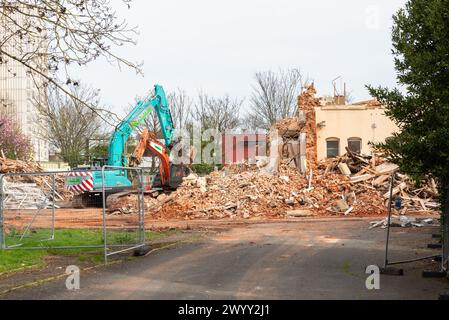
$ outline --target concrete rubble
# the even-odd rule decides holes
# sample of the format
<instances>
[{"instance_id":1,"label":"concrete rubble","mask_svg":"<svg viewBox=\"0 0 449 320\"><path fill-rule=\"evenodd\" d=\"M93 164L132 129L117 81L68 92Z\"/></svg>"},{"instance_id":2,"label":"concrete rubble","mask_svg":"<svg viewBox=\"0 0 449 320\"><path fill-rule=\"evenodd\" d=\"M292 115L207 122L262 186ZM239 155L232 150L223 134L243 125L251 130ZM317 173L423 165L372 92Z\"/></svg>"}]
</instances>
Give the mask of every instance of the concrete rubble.
<instances>
[{"instance_id":1,"label":"concrete rubble","mask_svg":"<svg viewBox=\"0 0 449 320\"><path fill-rule=\"evenodd\" d=\"M50 195L46 193L35 184L31 183L11 183L5 180L3 185L4 203L4 208L17 210L18 209L24 209L29 210L50 208L54 205L57 209L59 207L52 202Z\"/></svg>"},{"instance_id":2,"label":"concrete rubble","mask_svg":"<svg viewBox=\"0 0 449 320\"><path fill-rule=\"evenodd\" d=\"M28 161L13 160L0 157L0 175L5 174L12 174L17 173L17 176L6 176L3 180L3 190L5 197L5 207L8 209L35 209L51 207L53 202L71 200L73 193L67 190L64 186L64 179L63 175L55 175L55 189L53 192L52 180L52 176L46 176L43 168L36 162ZM43 175L27 175L27 173L43 173ZM54 193L55 199L51 199Z\"/></svg>"},{"instance_id":3,"label":"concrete rubble","mask_svg":"<svg viewBox=\"0 0 449 320\"><path fill-rule=\"evenodd\" d=\"M428 218L417 218L402 216L392 216L390 223L390 227L394 227L411 228L409 227L421 228L427 226L438 226L438 223L434 219ZM379 227L383 229L387 228L388 224L388 218L378 221L374 221L370 222L370 225L369 229L373 229Z\"/></svg>"}]
</instances>

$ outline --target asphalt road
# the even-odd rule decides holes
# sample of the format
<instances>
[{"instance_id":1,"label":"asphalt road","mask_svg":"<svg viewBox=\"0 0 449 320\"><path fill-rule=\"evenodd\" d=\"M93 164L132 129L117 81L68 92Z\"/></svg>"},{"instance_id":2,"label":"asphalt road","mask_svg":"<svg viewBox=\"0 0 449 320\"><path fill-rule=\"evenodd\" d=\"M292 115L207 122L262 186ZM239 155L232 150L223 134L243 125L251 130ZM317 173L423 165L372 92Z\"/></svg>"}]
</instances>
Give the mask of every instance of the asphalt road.
<instances>
[{"instance_id":1,"label":"asphalt road","mask_svg":"<svg viewBox=\"0 0 449 320\"><path fill-rule=\"evenodd\" d=\"M368 291L365 286L365 267L372 264L383 265L385 231L380 229L368 230L368 220L360 221L337 220L328 222L319 221L309 222L260 224L233 227L199 243L185 245L172 249L167 249L137 260L81 274L81 289L73 293L65 288L65 278L36 287L17 290L0 298L5 299L436 299L440 293L449 291L449 281L442 279L423 279L420 271L431 266L419 262L405 266L405 277L381 276L381 290ZM417 257L437 253L424 248L432 241L430 234L436 230L428 229L397 229L393 232L392 251L392 260Z\"/></svg>"}]
</instances>

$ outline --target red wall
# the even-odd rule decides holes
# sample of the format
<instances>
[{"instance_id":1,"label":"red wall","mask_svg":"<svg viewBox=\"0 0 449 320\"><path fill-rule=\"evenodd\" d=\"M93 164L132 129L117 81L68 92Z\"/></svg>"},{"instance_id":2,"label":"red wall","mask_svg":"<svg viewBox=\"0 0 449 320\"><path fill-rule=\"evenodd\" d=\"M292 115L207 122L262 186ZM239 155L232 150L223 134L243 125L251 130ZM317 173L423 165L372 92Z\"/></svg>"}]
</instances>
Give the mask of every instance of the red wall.
<instances>
[{"instance_id":1,"label":"red wall","mask_svg":"<svg viewBox=\"0 0 449 320\"><path fill-rule=\"evenodd\" d=\"M239 162L253 158L256 156L262 156L266 155L266 148L267 138L266 134L222 134L222 164L229 164Z\"/></svg>"}]
</instances>

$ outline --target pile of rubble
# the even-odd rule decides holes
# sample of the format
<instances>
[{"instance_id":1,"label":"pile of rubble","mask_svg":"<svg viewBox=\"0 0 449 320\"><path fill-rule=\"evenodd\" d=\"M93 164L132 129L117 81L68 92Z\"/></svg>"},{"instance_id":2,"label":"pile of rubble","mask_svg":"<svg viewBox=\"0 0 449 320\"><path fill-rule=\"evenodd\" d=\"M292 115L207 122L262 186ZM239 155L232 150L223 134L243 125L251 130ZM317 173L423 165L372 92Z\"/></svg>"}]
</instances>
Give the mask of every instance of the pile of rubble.
<instances>
[{"instance_id":1,"label":"pile of rubble","mask_svg":"<svg viewBox=\"0 0 449 320\"><path fill-rule=\"evenodd\" d=\"M0 157L0 174L14 173L37 172L42 172L44 171L37 163L28 161L13 160L5 158Z\"/></svg>"},{"instance_id":2,"label":"pile of rubble","mask_svg":"<svg viewBox=\"0 0 449 320\"><path fill-rule=\"evenodd\" d=\"M403 216L395 216L397 215L391 217L390 223L390 227L414 228L420 228L428 226L439 226L438 222L431 218L419 218ZM388 218L378 221L374 221L370 222L370 226L369 229L379 228L386 229L388 226Z\"/></svg>"},{"instance_id":3,"label":"pile of rubble","mask_svg":"<svg viewBox=\"0 0 449 320\"><path fill-rule=\"evenodd\" d=\"M321 164L321 168L325 168L325 173L333 173L338 172L348 178L350 182L352 191L357 195L363 204L368 204L371 198L386 208L390 197L390 178L394 172L395 176L392 194L393 200L399 200L401 208L397 208L399 215L419 213L435 213L439 208L437 186L435 180L431 177L423 181L418 185L409 176L399 173L399 166L388 162L383 158L379 156L375 156L369 157L356 154L347 149L347 153L345 156L329 160Z\"/></svg>"},{"instance_id":4,"label":"pile of rubble","mask_svg":"<svg viewBox=\"0 0 449 320\"><path fill-rule=\"evenodd\" d=\"M208 219L237 218L247 219L252 218L282 218L290 216L326 215L356 212L360 214L378 214L386 212L381 197L376 198L371 195L360 196L361 199L370 200L365 203L357 199L355 192L351 192L351 184L348 178L339 174L327 173L325 178L323 172L305 177L299 174L297 170L283 162L277 175L262 174L257 168L235 173L227 169L202 178L192 175L186 179L183 185L173 194L170 202L162 206L161 210L155 212L156 218Z\"/></svg>"},{"instance_id":5,"label":"pile of rubble","mask_svg":"<svg viewBox=\"0 0 449 320\"><path fill-rule=\"evenodd\" d=\"M138 214L138 194L129 194L129 195L122 197L117 198L112 200L108 199L107 208L108 206L108 214L113 215L121 215ZM164 204L172 201L175 195L168 195L164 193L160 194L156 193L153 193L144 197L145 207L145 214L153 214L161 210Z\"/></svg>"},{"instance_id":6,"label":"pile of rubble","mask_svg":"<svg viewBox=\"0 0 449 320\"><path fill-rule=\"evenodd\" d=\"M0 174L19 174L15 176L8 176L3 179L3 190L5 197L6 209L33 209L46 208L53 203L49 201L69 201L73 197L73 193L67 190L64 186L64 179L63 175L55 175L55 190L53 190L52 182L52 177L44 175L27 175L27 173L44 173L45 171L37 162L14 160L0 157ZM54 193L55 199L51 199Z\"/></svg>"},{"instance_id":7,"label":"pile of rubble","mask_svg":"<svg viewBox=\"0 0 449 320\"><path fill-rule=\"evenodd\" d=\"M261 217L270 218L276 218L283 217L287 210L300 207L301 196L300 191L305 187L307 182L298 175L296 170L294 175L289 175L285 170L281 170L280 174L276 176L262 173L255 167L236 173L228 168L211 174L206 177L199 177L193 174L186 178L184 183L173 195L172 201L163 206L156 214L159 218L211 219L234 218L244 218L244 219ZM284 165L283 169L290 169Z\"/></svg>"},{"instance_id":8,"label":"pile of rubble","mask_svg":"<svg viewBox=\"0 0 449 320\"><path fill-rule=\"evenodd\" d=\"M349 152L345 156L320 162L315 170L304 176L284 160L281 164L278 173L274 175L262 173L257 166L247 164L235 165L213 173L205 177L192 175L185 179L183 185L162 204L152 203L150 212L154 218L211 219L236 218L250 219L255 218L279 218L315 215L325 216L336 215L378 216L386 214L389 196L389 182L392 173L398 170L397 166L380 157L366 157ZM436 185L434 179L424 182L421 187L416 187L413 181L405 175L397 174L398 179L394 185L393 194L394 198L401 197L402 207L398 214L432 213L438 209Z\"/></svg>"},{"instance_id":9,"label":"pile of rubble","mask_svg":"<svg viewBox=\"0 0 449 320\"><path fill-rule=\"evenodd\" d=\"M52 208L53 203L48 193L47 194L35 184L31 183L11 183L7 181L4 181L3 190L3 194L4 208L13 210L24 209L31 210ZM58 207L56 204L55 206L57 209Z\"/></svg>"}]
</instances>

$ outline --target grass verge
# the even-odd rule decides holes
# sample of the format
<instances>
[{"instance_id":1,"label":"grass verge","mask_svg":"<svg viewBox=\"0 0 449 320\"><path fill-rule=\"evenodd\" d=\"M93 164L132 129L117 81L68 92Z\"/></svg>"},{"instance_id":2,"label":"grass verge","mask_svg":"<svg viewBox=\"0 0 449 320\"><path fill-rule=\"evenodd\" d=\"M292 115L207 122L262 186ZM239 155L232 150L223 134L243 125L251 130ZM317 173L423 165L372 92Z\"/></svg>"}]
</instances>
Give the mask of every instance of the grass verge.
<instances>
[{"instance_id":1,"label":"grass verge","mask_svg":"<svg viewBox=\"0 0 449 320\"><path fill-rule=\"evenodd\" d=\"M20 244L22 244L13 250L0 250L0 274L9 273L26 269L35 268L42 268L45 264L46 257L53 256L65 256L76 257L78 261L82 262L101 263L103 258L103 249L104 239L102 230L74 229L56 229L54 240L48 240L51 236L51 231L47 229L36 229L30 231L27 238L20 240L20 233L16 231L12 231L7 235L6 242L9 247ZM131 245L137 243L137 232L133 231L116 231L108 230L107 236L108 244L123 245ZM176 234L176 230L158 232L148 231L144 234L147 242L170 236ZM60 249L55 249L58 247L75 247L78 246L100 246L100 248ZM46 248L37 250L28 250L32 248Z\"/></svg>"}]
</instances>

